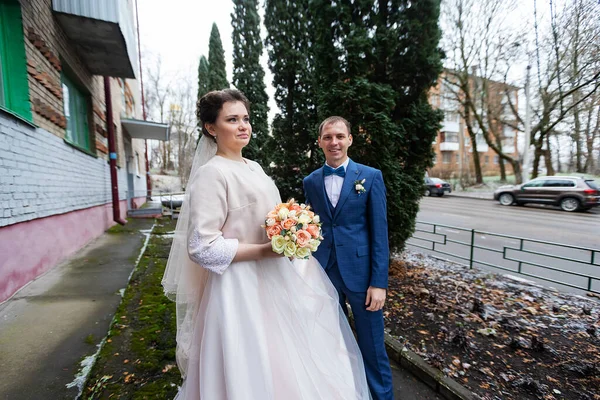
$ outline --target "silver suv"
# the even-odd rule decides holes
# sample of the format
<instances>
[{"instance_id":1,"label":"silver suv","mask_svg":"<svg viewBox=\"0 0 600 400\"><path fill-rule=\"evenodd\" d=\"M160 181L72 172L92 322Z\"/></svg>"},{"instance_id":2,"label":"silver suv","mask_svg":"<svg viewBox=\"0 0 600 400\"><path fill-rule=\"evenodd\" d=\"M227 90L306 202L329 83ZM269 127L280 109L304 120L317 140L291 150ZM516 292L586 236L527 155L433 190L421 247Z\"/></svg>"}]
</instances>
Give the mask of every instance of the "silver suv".
<instances>
[{"instance_id":1,"label":"silver suv","mask_svg":"<svg viewBox=\"0 0 600 400\"><path fill-rule=\"evenodd\" d=\"M536 178L526 183L519 185L502 186L495 191L494 195L494 199L499 201L501 205L524 204L529 203L546 204L560 206L562 210L567 211L586 210L600 205L600 190L597 184L593 180L580 177L558 176L547 176Z\"/></svg>"}]
</instances>

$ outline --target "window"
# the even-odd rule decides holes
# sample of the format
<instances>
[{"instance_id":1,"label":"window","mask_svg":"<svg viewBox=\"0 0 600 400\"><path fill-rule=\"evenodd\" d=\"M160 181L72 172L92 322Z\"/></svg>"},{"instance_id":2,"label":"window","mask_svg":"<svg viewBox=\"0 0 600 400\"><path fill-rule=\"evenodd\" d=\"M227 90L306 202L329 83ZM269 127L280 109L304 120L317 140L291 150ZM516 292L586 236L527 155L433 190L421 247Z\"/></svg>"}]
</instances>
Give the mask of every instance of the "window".
<instances>
[{"instance_id":1,"label":"window","mask_svg":"<svg viewBox=\"0 0 600 400\"><path fill-rule=\"evenodd\" d=\"M139 154L137 151L135 154L135 172L136 176L140 177L140 167L139 169L140 163L140 159Z\"/></svg>"},{"instance_id":2,"label":"window","mask_svg":"<svg viewBox=\"0 0 600 400\"><path fill-rule=\"evenodd\" d=\"M522 186L522 188L531 188L542 187L544 184L544 180L540 179L538 180L534 180L527 183Z\"/></svg>"},{"instance_id":3,"label":"window","mask_svg":"<svg viewBox=\"0 0 600 400\"><path fill-rule=\"evenodd\" d=\"M442 155L442 160L443 164L449 164L451 161L452 157L452 153L447 152L443 152Z\"/></svg>"},{"instance_id":4,"label":"window","mask_svg":"<svg viewBox=\"0 0 600 400\"><path fill-rule=\"evenodd\" d=\"M600 190L600 189L596 183L592 180L586 180L585 183L592 189L596 190Z\"/></svg>"},{"instance_id":5,"label":"window","mask_svg":"<svg viewBox=\"0 0 600 400\"><path fill-rule=\"evenodd\" d=\"M574 187L576 186L575 182L571 181L572 180L556 179L545 180L543 187Z\"/></svg>"},{"instance_id":6,"label":"window","mask_svg":"<svg viewBox=\"0 0 600 400\"><path fill-rule=\"evenodd\" d=\"M444 138L443 142L459 143L459 137L458 133L445 132L444 134Z\"/></svg>"},{"instance_id":7,"label":"window","mask_svg":"<svg viewBox=\"0 0 600 400\"><path fill-rule=\"evenodd\" d=\"M460 162L460 158L459 154L456 154L455 157L456 160L456 164L459 164Z\"/></svg>"},{"instance_id":8,"label":"window","mask_svg":"<svg viewBox=\"0 0 600 400\"><path fill-rule=\"evenodd\" d=\"M485 163L486 165L489 164L489 155L486 155L485 158Z\"/></svg>"},{"instance_id":9,"label":"window","mask_svg":"<svg viewBox=\"0 0 600 400\"><path fill-rule=\"evenodd\" d=\"M437 164L437 153L435 153L434 152L432 161L434 165Z\"/></svg>"},{"instance_id":10,"label":"window","mask_svg":"<svg viewBox=\"0 0 600 400\"><path fill-rule=\"evenodd\" d=\"M17 115L29 121L32 121L31 107L29 100L29 92L24 41L24 34L20 6L18 0L0 0L0 108L4 108Z\"/></svg>"},{"instance_id":11,"label":"window","mask_svg":"<svg viewBox=\"0 0 600 400\"><path fill-rule=\"evenodd\" d=\"M495 156L494 157L494 164L498 165L499 163L499 156L497 155Z\"/></svg>"},{"instance_id":12,"label":"window","mask_svg":"<svg viewBox=\"0 0 600 400\"><path fill-rule=\"evenodd\" d=\"M476 133L476 142L477 146L483 146L487 145L485 138L482 133L478 133L477 135Z\"/></svg>"},{"instance_id":13,"label":"window","mask_svg":"<svg viewBox=\"0 0 600 400\"><path fill-rule=\"evenodd\" d=\"M62 74L62 81L64 112L67 124L66 135L65 140L70 143L86 151L91 151L89 128L89 112L88 97L67 75Z\"/></svg>"}]
</instances>

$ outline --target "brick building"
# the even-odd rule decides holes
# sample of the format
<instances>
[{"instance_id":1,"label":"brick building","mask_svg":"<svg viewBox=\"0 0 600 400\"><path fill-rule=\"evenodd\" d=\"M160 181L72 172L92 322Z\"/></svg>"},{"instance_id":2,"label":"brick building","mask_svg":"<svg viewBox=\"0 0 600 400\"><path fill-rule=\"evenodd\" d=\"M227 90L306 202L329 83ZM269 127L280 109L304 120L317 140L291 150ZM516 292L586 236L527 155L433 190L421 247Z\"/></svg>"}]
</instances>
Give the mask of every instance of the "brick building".
<instances>
[{"instance_id":1,"label":"brick building","mask_svg":"<svg viewBox=\"0 0 600 400\"><path fill-rule=\"evenodd\" d=\"M456 97L456 89L446 82L445 78L450 71L446 70L439 79L437 86L433 88L430 94L430 101L433 106L444 112L444 119L440 130L433 144L434 155L434 165L428 172L430 176L440 177L444 179L456 178L469 172L474 177L473 146L465 122L461 115L461 107ZM500 119L510 119L512 113L506 97L507 90L512 97L513 104L518 108L518 88L506 85L502 83L488 81L487 86L490 92L490 106ZM486 142L481 131L477 135L476 145L479 156L483 176L500 175L500 157ZM518 157L517 141L517 131L498 122L499 139L503 152L514 157ZM505 163L507 174L513 174L510 164ZM471 82L475 83L475 79L471 78Z\"/></svg>"},{"instance_id":2,"label":"brick building","mask_svg":"<svg viewBox=\"0 0 600 400\"><path fill-rule=\"evenodd\" d=\"M63 260L126 216L127 208L145 203L146 184L145 139L167 140L168 126L143 121L138 79L139 69L132 0L0 0L0 206L0 302L6 299L22 286ZM110 93L111 113L107 110L105 93ZM114 179L111 179L111 158L116 161ZM108 145L112 136L115 147L111 157Z\"/></svg>"}]
</instances>

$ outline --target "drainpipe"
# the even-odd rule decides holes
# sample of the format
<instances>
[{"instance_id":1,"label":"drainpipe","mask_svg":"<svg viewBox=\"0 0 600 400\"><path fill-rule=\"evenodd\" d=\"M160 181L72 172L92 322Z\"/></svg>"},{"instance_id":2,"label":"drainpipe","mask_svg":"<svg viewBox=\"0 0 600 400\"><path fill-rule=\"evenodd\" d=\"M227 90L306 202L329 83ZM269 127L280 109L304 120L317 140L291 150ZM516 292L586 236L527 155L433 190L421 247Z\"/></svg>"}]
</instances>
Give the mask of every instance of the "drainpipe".
<instances>
[{"instance_id":1,"label":"drainpipe","mask_svg":"<svg viewBox=\"0 0 600 400\"><path fill-rule=\"evenodd\" d=\"M115 136L113 114L112 101L110 83L110 78L105 75L104 80L105 101L109 152L112 197L113 213L113 220L121 225L125 225L128 221L123 220L120 215L120 206L118 188L117 167L116 162L117 156L115 142Z\"/></svg>"}]
</instances>

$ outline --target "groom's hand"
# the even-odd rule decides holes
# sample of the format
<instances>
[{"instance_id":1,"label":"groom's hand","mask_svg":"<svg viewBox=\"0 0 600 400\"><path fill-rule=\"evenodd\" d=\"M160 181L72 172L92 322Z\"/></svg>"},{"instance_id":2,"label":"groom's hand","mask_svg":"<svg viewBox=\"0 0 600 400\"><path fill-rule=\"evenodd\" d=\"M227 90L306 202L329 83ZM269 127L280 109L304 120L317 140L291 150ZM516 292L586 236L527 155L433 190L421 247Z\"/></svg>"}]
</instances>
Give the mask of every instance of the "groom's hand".
<instances>
[{"instance_id":1,"label":"groom's hand","mask_svg":"<svg viewBox=\"0 0 600 400\"><path fill-rule=\"evenodd\" d=\"M378 311L382 309L384 305L386 297L386 289L369 286L366 297L366 301L365 305L366 305L368 311Z\"/></svg>"}]
</instances>

